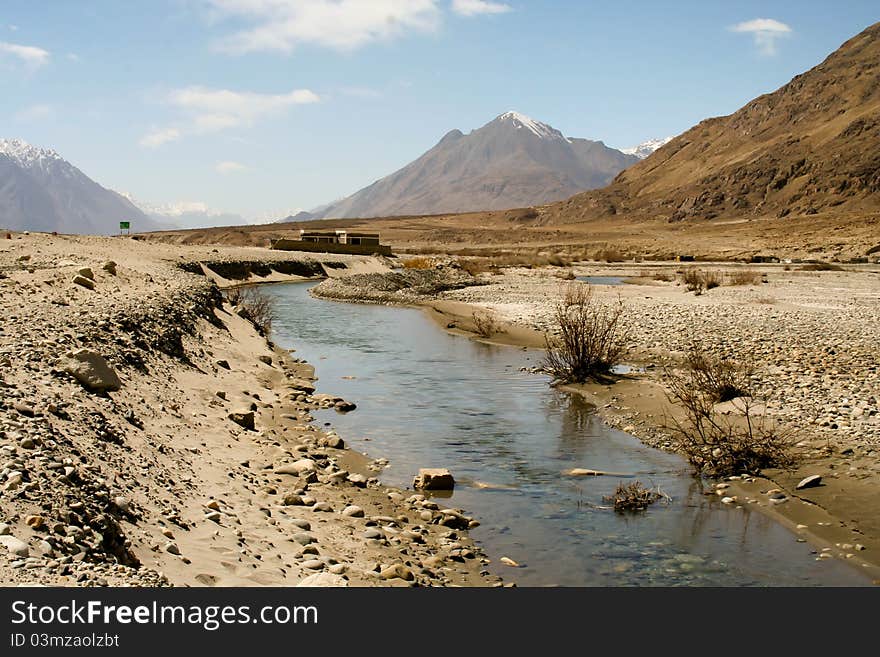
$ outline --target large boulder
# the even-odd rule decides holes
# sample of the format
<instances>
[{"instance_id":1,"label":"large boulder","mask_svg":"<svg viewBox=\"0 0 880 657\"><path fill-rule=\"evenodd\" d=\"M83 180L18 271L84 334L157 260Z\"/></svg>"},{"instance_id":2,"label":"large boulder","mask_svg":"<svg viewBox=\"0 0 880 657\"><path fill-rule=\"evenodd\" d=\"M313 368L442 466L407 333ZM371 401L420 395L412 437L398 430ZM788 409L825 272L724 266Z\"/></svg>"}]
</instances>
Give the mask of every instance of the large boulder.
<instances>
[{"instance_id":1,"label":"large boulder","mask_svg":"<svg viewBox=\"0 0 880 657\"><path fill-rule=\"evenodd\" d=\"M29 549L26 543L10 535L4 535L0 537L0 546L5 547L10 554L20 557L29 557Z\"/></svg>"},{"instance_id":2,"label":"large boulder","mask_svg":"<svg viewBox=\"0 0 880 657\"><path fill-rule=\"evenodd\" d=\"M455 482L453 477L449 470L444 468L422 468L414 479L413 483L413 487L417 489L428 490L453 490Z\"/></svg>"},{"instance_id":3,"label":"large boulder","mask_svg":"<svg viewBox=\"0 0 880 657\"><path fill-rule=\"evenodd\" d=\"M117 374L102 355L89 349L84 348L66 353L59 363L60 369L72 375L78 382L91 391L95 392L114 391L119 390L122 384Z\"/></svg>"}]
</instances>

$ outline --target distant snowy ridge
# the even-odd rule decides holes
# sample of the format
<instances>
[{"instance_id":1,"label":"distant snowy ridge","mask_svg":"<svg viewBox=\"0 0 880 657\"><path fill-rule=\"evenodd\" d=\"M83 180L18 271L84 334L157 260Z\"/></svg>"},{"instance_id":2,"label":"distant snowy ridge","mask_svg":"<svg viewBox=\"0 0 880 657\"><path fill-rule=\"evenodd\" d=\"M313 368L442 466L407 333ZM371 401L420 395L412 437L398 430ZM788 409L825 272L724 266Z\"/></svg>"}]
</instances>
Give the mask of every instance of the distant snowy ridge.
<instances>
[{"instance_id":1,"label":"distant snowy ridge","mask_svg":"<svg viewBox=\"0 0 880 657\"><path fill-rule=\"evenodd\" d=\"M54 150L34 146L20 139L10 139L0 138L0 154L5 154L17 164L22 167L27 168L41 167L45 169L47 164L55 162L63 162L63 158Z\"/></svg>"},{"instance_id":2,"label":"distant snowy ridge","mask_svg":"<svg viewBox=\"0 0 880 657\"><path fill-rule=\"evenodd\" d=\"M645 159L655 151L671 141L675 137L671 136L661 139L652 139L644 142L634 147L620 149L621 152L630 155L634 155L641 159Z\"/></svg>"}]
</instances>

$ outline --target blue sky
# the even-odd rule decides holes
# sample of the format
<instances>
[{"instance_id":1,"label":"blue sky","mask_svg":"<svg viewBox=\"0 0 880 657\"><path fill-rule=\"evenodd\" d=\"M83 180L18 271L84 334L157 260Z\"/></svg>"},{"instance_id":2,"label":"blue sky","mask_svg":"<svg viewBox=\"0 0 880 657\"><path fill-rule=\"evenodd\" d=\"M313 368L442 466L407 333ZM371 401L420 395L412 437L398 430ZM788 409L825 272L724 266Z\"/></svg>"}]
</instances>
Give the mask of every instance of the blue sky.
<instances>
[{"instance_id":1,"label":"blue sky","mask_svg":"<svg viewBox=\"0 0 880 657\"><path fill-rule=\"evenodd\" d=\"M0 137L19 137L56 150L102 184L153 204L201 203L214 210L235 211L251 219L312 207L348 194L411 161L455 127L467 132L512 108L550 124L569 136L599 139L616 148L682 132L706 117L727 114L820 62L840 44L880 18L877 1L823 2L808 1L708 2L473 0L3 0L0 4Z\"/></svg>"}]
</instances>

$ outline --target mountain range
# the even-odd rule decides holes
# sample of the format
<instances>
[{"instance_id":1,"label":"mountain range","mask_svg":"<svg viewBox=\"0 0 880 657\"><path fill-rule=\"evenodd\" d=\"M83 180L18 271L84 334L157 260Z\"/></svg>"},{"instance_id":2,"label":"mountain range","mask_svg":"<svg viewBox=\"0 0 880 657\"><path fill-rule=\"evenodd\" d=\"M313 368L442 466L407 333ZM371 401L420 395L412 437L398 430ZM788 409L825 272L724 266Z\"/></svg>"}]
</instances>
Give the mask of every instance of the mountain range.
<instances>
[{"instance_id":1,"label":"mountain range","mask_svg":"<svg viewBox=\"0 0 880 657\"><path fill-rule=\"evenodd\" d=\"M123 196L96 183L53 150L36 147L17 139L0 139L0 227L15 230L55 231L65 233L113 234L119 232L119 221L130 221L133 230L142 231L160 228L159 224L148 217Z\"/></svg>"},{"instance_id":2,"label":"mountain range","mask_svg":"<svg viewBox=\"0 0 880 657\"><path fill-rule=\"evenodd\" d=\"M628 154L609 147L600 141L566 137L553 127L512 110L500 115L492 121L466 135L458 130L449 131L436 145L410 164L343 199L282 221L298 221L312 219L449 213L476 210L494 210L544 204L563 199L582 191L605 186L621 171L639 161L652 146L648 143Z\"/></svg>"},{"instance_id":3,"label":"mountain range","mask_svg":"<svg viewBox=\"0 0 880 657\"><path fill-rule=\"evenodd\" d=\"M540 222L566 224L604 218L663 219L668 221L752 218L792 218L819 215L864 217L880 209L880 22L850 39L818 65L775 91L760 96L729 116L706 119L616 177L613 183L604 189L583 193L540 211Z\"/></svg>"}]
</instances>

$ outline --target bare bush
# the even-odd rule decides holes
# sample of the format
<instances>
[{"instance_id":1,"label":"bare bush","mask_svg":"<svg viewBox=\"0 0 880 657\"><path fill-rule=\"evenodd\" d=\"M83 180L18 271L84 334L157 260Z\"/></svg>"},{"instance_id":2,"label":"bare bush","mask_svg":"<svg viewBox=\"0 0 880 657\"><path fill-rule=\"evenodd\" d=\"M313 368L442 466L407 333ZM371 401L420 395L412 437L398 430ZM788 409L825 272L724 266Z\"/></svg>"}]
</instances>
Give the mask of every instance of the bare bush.
<instances>
[{"instance_id":1,"label":"bare bush","mask_svg":"<svg viewBox=\"0 0 880 657\"><path fill-rule=\"evenodd\" d=\"M685 366L690 373L691 379L701 394L705 394L713 404L728 401L738 397L751 395L751 380L755 372L754 364L749 360L742 362L735 362L730 360L715 358L707 354L699 342L695 341L690 345L686 358Z\"/></svg>"},{"instance_id":2,"label":"bare bush","mask_svg":"<svg viewBox=\"0 0 880 657\"><path fill-rule=\"evenodd\" d=\"M762 283L764 279L763 274L756 270L746 269L744 270L737 270L729 274L727 280L727 284L731 286L758 285Z\"/></svg>"},{"instance_id":3,"label":"bare bush","mask_svg":"<svg viewBox=\"0 0 880 657\"><path fill-rule=\"evenodd\" d=\"M492 271L492 266L487 258L478 258L476 259L458 259L457 263L461 269L473 276Z\"/></svg>"},{"instance_id":4,"label":"bare bush","mask_svg":"<svg viewBox=\"0 0 880 657\"><path fill-rule=\"evenodd\" d=\"M719 273L715 271L707 271L702 273L705 287L707 290L715 288L721 286L721 277Z\"/></svg>"},{"instance_id":5,"label":"bare bush","mask_svg":"<svg viewBox=\"0 0 880 657\"><path fill-rule=\"evenodd\" d=\"M403 269L422 270L432 269L434 266L434 261L432 258L424 257L418 257L414 258L409 258L403 262Z\"/></svg>"},{"instance_id":6,"label":"bare bush","mask_svg":"<svg viewBox=\"0 0 880 657\"><path fill-rule=\"evenodd\" d=\"M688 365L680 372L666 371L670 400L684 410L684 419L671 418L666 427L672 434L675 448L685 456L698 473L718 477L749 472L756 473L767 467L788 467L794 463L791 437L767 419L765 415L756 413L756 400L751 384L751 366L713 359L705 355L699 347L695 345L688 356ZM737 399L734 403L738 412L734 414L721 414L715 405L726 399Z\"/></svg>"},{"instance_id":7,"label":"bare bush","mask_svg":"<svg viewBox=\"0 0 880 657\"><path fill-rule=\"evenodd\" d=\"M704 271L697 267L688 267L680 271L682 281L685 285L687 290L693 292L698 296L705 290L712 289L721 285L721 277L719 273L715 271Z\"/></svg>"},{"instance_id":8,"label":"bare bush","mask_svg":"<svg viewBox=\"0 0 880 657\"><path fill-rule=\"evenodd\" d=\"M693 292L698 295L703 292L705 285L703 280L702 273L698 268L692 267L681 270L682 281L686 287L687 290Z\"/></svg>"},{"instance_id":9,"label":"bare bush","mask_svg":"<svg viewBox=\"0 0 880 657\"><path fill-rule=\"evenodd\" d=\"M262 335L266 336L270 335L274 313L274 299L264 293L256 287L236 287L226 291L226 298L236 309L237 314L251 322Z\"/></svg>"},{"instance_id":10,"label":"bare bush","mask_svg":"<svg viewBox=\"0 0 880 657\"><path fill-rule=\"evenodd\" d=\"M567 286L554 308L554 325L558 333L555 337L545 336L547 351L542 368L558 380L570 383L581 383L591 380L600 380L609 374L624 352L627 335L620 321L625 307L620 297L613 303L600 303L594 298L591 286L572 282Z\"/></svg>"},{"instance_id":11,"label":"bare bush","mask_svg":"<svg viewBox=\"0 0 880 657\"><path fill-rule=\"evenodd\" d=\"M674 276L667 272L662 270L658 271L652 271L647 269L640 272L640 277L643 278L652 279L656 281L669 282L674 280Z\"/></svg>"},{"instance_id":12,"label":"bare bush","mask_svg":"<svg viewBox=\"0 0 880 657\"><path fill-rule=\"evenodd\" d=\"M636 481L629 484L619 483L613 495L603 497L604 501L612 504L615 511L620 512L645 510L649 506L658 500L663 499L669 500L668 496L658 489L652 489L645 487L640 481Z\"/></svg>"},{"instance_id":13,"label":"bare bush","mask_svg":"<svg viewBox=\"0 0 880 657\"><path fill-rule=\"evenodd\" d=\"M481 337L488 338L500 332L500 326L493 316L488 313L475 311L472 316L474 327L474 332Z\"/></svg>"}]
</instances>

